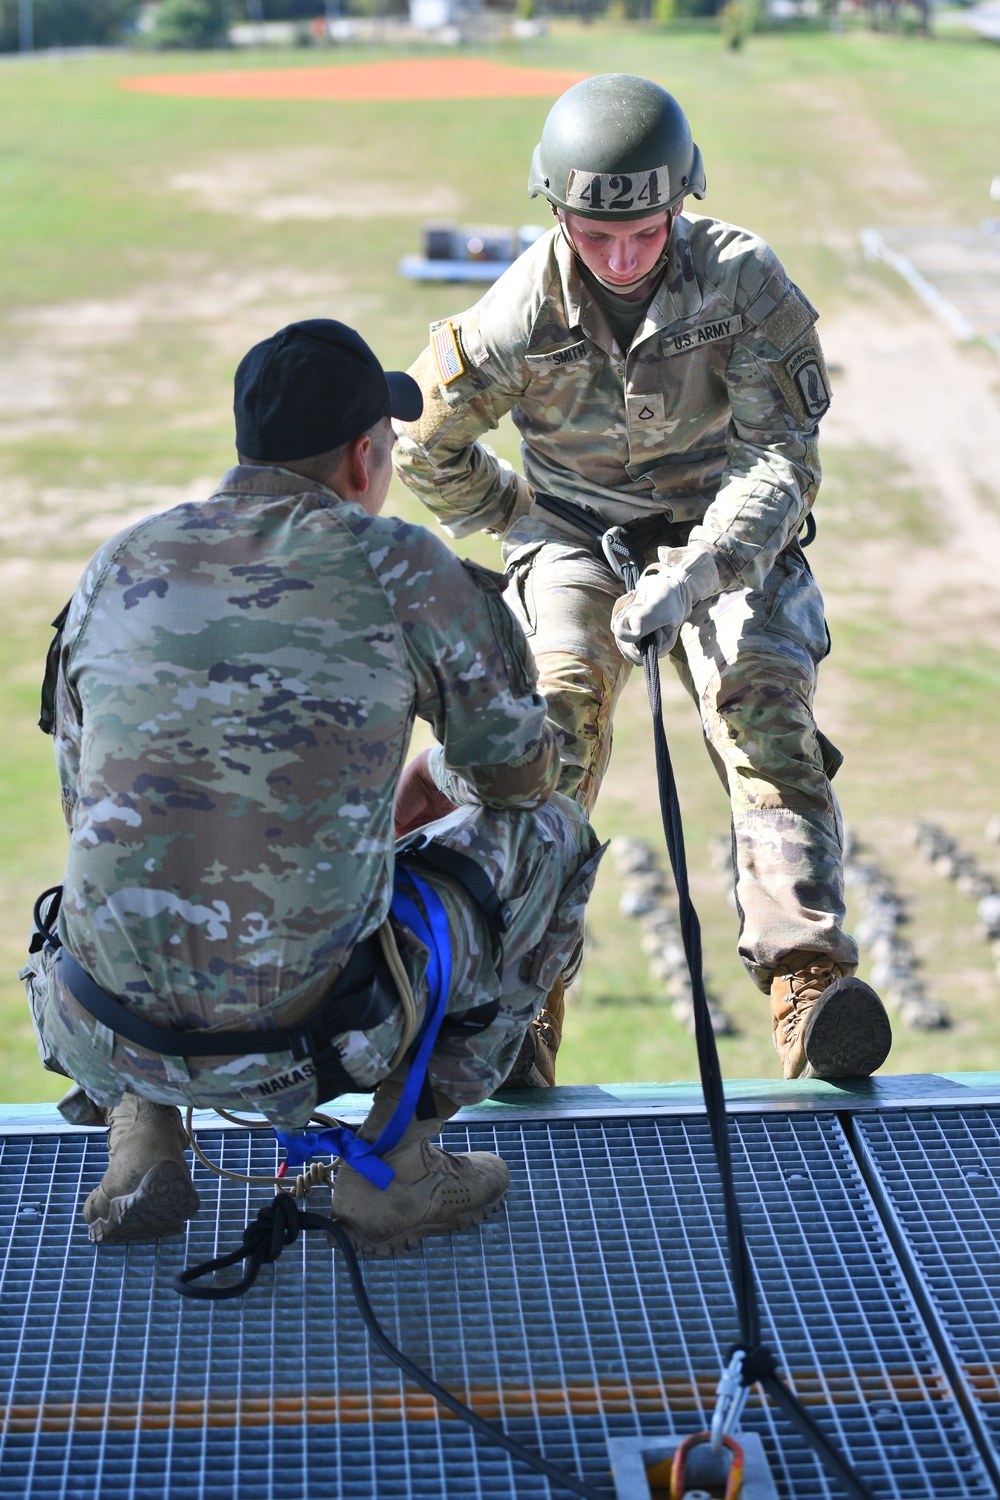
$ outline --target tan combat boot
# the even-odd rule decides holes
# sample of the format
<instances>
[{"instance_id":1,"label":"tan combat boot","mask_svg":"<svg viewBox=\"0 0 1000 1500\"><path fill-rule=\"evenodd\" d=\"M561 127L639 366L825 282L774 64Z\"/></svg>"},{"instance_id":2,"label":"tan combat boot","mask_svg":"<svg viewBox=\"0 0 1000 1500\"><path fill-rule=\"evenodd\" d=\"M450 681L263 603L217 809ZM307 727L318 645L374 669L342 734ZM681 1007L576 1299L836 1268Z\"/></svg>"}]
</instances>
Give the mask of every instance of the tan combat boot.
<instances>
[{"instance_id":1,"label":"tan combat boot","mask_svg":"<svg viewBox=\"0 0 1000 1500\"><path fill-rule=\"evenodd\" d=\"M110 1127L108 1141L109 1165L99 1186L91 1193L82 1209L91 1241L108 1244L155 1238L179 1232L201 1206L184 1155L186 1139L178 1108L152 1102L127 1093L108 1114Z\"/></svg>"},{"instance_id":2,"label":"tan combat boot","mask_svg":"<svg viewBox=\"0 0 1000 1500\"><path fill-rule=\"evenodd\" d=\"M561 1042L565 1011L565 987L563 977L559 976L546 998L543 1006L528 1028L513 1067L500 1089L517 1089L551 1087L555 1085L555 1059Z\"/></svg>"},{"instance_id":3,"label":"tan combat boot","mask_svg":"<svg viewBox=\"0 0 1000 1500\"><path fill-rule=\"evenodd\" d=\"M396 1174L384 1192L344 1163L339 1167L335 1181L332 1215L349 1234L356 1249L363 1254L383 1256L412 1248L429 1235L464 1230L482 1222L500 1206L510 1182L509 1171L500 1157L482 1151L453 1155L430 1143L458 1107L435 1091L438 1116L424 1121L412 1120L399 1144L383 1158ZM377 1086L371 1111L358 1134L372 1144L392 1117L402 1091L402 1083L391 1077Z\"/></svg>"},{"instance_id":4,"label":"tan combat boot","mask_svg":"<svg viewBox=\"0 0 1000 1500\"><path fill-rule=\"evenodd\" d=\"M787 954L777 965L770 992L773 1036L786 1078L866 1078L882 1065L891 1047L891 1026L885 1009L875 990L855 977L843 977L843 971L828 954L801 950Z\"/></svg>"}]
</instances>

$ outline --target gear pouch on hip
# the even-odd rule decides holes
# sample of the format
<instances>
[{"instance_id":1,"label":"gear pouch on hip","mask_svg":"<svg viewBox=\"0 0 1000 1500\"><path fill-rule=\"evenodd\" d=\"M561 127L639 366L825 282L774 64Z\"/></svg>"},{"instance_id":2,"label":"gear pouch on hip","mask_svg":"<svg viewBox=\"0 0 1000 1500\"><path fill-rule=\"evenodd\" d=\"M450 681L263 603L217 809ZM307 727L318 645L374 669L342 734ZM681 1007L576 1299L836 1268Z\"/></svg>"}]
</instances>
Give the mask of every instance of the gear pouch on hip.
<instances>
[{"instance_id":1,"label":"gear pouch on hip","mask_svg":"<svg viewBox=\"0 0 1000 1500\"><path fill-rule=\"evenodd\" d=\"M766 601L762 624L765 633L786 638L803 647L817 664L829 654L831 643L825 619L823 599L810 567L798 543L794 540L777 558L766 583Z\"/></svg>"}]
</instances>

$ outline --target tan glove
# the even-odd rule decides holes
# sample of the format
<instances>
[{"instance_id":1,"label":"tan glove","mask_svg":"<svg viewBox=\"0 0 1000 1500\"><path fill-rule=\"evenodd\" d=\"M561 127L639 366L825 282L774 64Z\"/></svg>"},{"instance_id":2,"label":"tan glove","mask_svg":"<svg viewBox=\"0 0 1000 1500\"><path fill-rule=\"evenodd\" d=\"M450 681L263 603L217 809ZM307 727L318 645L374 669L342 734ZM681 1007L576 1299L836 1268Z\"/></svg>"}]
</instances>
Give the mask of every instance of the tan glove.
<instances>
[{"instance_id":1,"label":"tan glove","mask_svg":"<svg viewBox=\"0 0 1000 1500\"><path fill-rule=\"evenodd\" d=\"M668 653L674 646L680 629L696 604L720 592L720 578L713 553L700 545L669 550L664 555L665 560L650 565L641 574L636 589L620 597L613 607L611 623L613 632L622 655L635 665L642 665L641 642L645 637L655 636L658 657Z\"/></svg>"}]
</instances>

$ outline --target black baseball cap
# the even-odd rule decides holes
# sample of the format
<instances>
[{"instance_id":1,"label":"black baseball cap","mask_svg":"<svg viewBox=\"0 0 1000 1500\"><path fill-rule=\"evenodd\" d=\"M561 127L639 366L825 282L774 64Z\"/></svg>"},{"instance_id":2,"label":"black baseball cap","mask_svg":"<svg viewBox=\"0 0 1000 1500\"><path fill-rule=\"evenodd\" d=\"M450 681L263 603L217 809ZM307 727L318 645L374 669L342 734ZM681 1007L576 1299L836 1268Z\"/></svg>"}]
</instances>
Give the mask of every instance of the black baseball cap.
<instances>
[{"instance_id":1,"label":"black baseball cap","mask_svg":"<svg viewBox=\"0 0 1000 1500\"><path fill-rule=\"evenodd\" d=\"M246 457L265 462L309 458L356 439L386 416L414 422L422 413L424 399L417 383L402 371L385 372L373 352L356 331L333 319L313 319L291 324L254 346L244 357L236 370L234 406L237 450Z\"/></svg>"}]
</instances>

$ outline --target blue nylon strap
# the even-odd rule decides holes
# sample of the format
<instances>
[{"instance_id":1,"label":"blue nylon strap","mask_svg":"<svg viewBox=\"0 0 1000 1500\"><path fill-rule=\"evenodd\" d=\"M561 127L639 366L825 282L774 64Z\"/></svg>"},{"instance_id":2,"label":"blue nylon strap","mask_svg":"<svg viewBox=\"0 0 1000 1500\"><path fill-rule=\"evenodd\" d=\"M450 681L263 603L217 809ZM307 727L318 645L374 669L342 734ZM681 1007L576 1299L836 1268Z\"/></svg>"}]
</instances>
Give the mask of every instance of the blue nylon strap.
<instances>
[{"instance_id":1,"label":"blue nylon strap","mask_svg":"<svg viewBox=\"0 0 1000 1500\"><path fill-rule=\"evenodd\" d=\"M382 1191L386 1189L395 1173L381 1158L398 1144L412 1120L427 1073L430 1058L446 1011L452 976L450 934L446 910L433 888L413 871L396 866L391 913L398 923L409 928L428 949L427 969L428 1003L424 1021L410 1053L409 1070L398 1105L374 1144L361 1140L352 1128L344 1126L317 1132L274 1132L286 1152L287 1170L298 1168L316 1155L337 1155Z\"/></svg>"}]
</instances>

